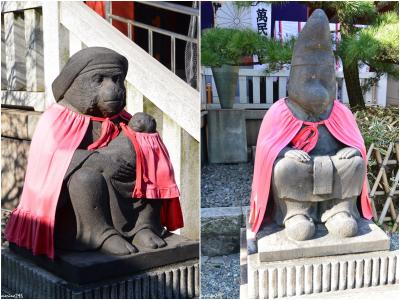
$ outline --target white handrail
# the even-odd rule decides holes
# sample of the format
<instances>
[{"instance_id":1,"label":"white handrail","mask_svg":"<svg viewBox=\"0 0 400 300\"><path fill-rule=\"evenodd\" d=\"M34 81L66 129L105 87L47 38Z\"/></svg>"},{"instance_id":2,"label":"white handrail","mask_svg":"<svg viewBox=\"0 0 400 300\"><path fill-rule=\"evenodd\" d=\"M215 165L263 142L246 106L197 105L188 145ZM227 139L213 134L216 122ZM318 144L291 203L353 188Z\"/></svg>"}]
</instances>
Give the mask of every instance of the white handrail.
<instances>
[{"instance_id":1,"label":"white handrail","mask_svg":"<svg viewBox=\"0 0 400 300\"><path fill-rule=\"evenodd\" d=\"M145 51L121 33L117 31L108 22L97 15L83 3L62 1L60 4L60 22L65 27L87 46L102 46L110 48L127 57L129 64L129 68L126 80L148 99L190 134L194 138L198 141L200 140L200 129L199 125L200 113L199 93L157 61Z\"/></svg>"}]
</instances>

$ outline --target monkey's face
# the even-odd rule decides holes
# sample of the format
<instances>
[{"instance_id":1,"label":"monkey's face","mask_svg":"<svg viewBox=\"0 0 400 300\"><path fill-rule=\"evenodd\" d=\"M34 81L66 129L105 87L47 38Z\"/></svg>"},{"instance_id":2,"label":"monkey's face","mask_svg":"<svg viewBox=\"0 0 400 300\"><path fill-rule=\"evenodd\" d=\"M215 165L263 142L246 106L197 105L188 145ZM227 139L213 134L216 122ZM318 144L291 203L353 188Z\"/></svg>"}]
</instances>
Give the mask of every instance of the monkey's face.
<instances>
[{"instance_id":1,"label":"monkey's face","mask_svg":"<svg viewBox=\"0 0 400 300\"><path fill-rule=\"evenodd\" d=\"M78 76L64 95L64 101L66 101L81 113L101 117L109 117L119 113L126 106L126 92L124 84L125 77L119 68L110 68L106 69L100 69L89 71Z\"/></svg>"},{"instance_id":2,"label":"monkey's face","mask_svg":"<svg viewBox=\"0 0 400 300\"><path fill-rule=\"evenodd\" d=\"M291 70L288 86L288 95L291 100L295 102L307 112L313 115L317 116L323 113L335 98L336 92L336 82L334 65L327 63L328 64L301 66L293 66Z\"/></svg>"}]
</instances>

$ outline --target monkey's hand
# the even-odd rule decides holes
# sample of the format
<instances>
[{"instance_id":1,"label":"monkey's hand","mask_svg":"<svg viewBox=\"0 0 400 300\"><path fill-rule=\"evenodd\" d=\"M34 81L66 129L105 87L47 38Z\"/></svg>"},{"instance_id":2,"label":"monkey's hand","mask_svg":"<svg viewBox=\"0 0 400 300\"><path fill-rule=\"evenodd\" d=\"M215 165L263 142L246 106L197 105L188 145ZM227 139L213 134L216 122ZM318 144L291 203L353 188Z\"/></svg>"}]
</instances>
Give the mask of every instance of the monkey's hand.
<instances>
[{"instance_id":1,"label":"monkey's hand","mask_svg":"<svg viewBox=\"0 0 400 300\"><path fill-rule=\"evenodd\" d=\"M348 159L357 156L361 156L360 151L356 149L351 147L347 147L340 149L336 154L339 159Z\"/></svg>"},{"instance_id":2,"label":"monkey's hand","mask_svg":"<svg viewBox=\"0 0 400 300\"><path fill-rule=\"evenodd\" d=\"M311 160L311 158L308 153L305 152L305 151L294 149L292 149L285 152L284 155L285 158L290 158L296 160L300 162L307 162Z\"/></svg>"}]
</instances>

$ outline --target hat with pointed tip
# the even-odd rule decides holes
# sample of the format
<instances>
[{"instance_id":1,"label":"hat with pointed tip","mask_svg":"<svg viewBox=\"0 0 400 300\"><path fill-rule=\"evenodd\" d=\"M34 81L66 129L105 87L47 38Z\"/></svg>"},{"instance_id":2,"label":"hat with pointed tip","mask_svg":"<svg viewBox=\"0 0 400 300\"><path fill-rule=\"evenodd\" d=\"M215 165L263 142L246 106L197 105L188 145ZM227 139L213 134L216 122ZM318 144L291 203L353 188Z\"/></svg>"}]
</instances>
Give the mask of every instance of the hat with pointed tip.
<instances>
[{"instance_id":1,"label":"hat with pointed tip","mask_svg":"<svg viewBox=\"0 0 400 300\"><path fill-rule=\"evenodd\" d=\"M332 49L332 43L330 34L329 21L324 11L320 9L316 9L309 18L303 29L300 33L295 45L293 53L291 66L312 65L317 65L334 64L334 57Z\"/></svg>"}]
</instances>

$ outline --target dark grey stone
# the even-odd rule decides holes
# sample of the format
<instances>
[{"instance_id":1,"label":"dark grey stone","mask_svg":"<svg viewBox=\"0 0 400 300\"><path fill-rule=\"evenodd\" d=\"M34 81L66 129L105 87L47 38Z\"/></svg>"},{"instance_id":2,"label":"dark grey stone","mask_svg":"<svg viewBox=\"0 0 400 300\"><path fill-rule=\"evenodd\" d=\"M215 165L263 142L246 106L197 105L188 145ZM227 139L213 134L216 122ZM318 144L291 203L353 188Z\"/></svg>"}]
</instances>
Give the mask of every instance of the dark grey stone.
<instances>
[{"instance_id":1,"label":"dark grey stone","mask_svg":"<svg viewBox=\"0 0 400 300\"><path fill-rule=\"evenodd\" d=\"M179 289L188 290L198 290L198 281L186 281L181 282L181 272L191 268L197 271L196 277L198 277L198 260L189 260L176 264L170 264L162 267L158 267L138 274L131 274L121 277L93 282L86 284L78 284L66 281L42 268L37 266L27 259L4 248L2 254L2 292L6 291L10 294L21 293L21 290L15 290L14 288L25 286L27 291L23 295L24 298L48 298L52 299L57 298L107 298L168 298L163 293L159 294L158 291L170 289L172 294L172 282L178 282L178 293L177 298L180 298ZM25 281L15 273L11 273L11 265L7 261L13 262L15 266L13 270L26 270L31 280ZM166 281L158 279L166 278L165 274L169 274L169 280L170 284L167 289L164 289ZM182 284L191 286L182 287Z\"/></svg>"},{"instance_id":2,"label":"dark grey stone","mask_svg":"<svg viewBox=\"0 0 400 300\"><path fill-rule=\"evenodd\" d=\"M193 241L179 235L171 234L164 239L168 242L166 247L143 251L124 256L114 256L96 251L86 251L82 252L72 251L57 251L55 260L53 262L42 256L32 256L30 252L24 249L10 245L11 250L33 261L42 267L69 281L81 284L125 275L137 273L141 271L190 259L194 259L198 258L198 249L199 245L197 241Z\"/></svg>"},{"instance_id":3,"label":"dark grey stone","mask_svg":"<svg viewBox=\"0 0 400 300\"><path fill-rule=\"evenodd\" d=\"M361 192L364 176L366 176L365 165L358 150L344 145L331 134L324 125L320 124L318 128L318 141L315 147L308 154L301 150L293 148L291 144L282 149L274 163L271 186L272 194L275 204L274 219L277 224L285 226L286 233L291 239L301 241L311 239L315 233L315 223L325 223L329 232L343 238L354 236L357 232L357 221L360 217L355 204L357 199ZM309 122L317 122L327 119L331 112L336 94L335 61L333 53L328 19L322 9L317 9L312 14L300 34L293 51L288 87L288 96L285 100L286 104L291 112L297 119Z\"/></svg>"},{"instance_id":4,"label":"dark grey stone","mask_svg":"<svg viewBox=\"0 0 400 300\"><path fill-rule=\"evenodd\" d=\"M243 212L241 207L215 207L211 208L202 208L201 213L201 240L202 238L201 249L202 255L211 256L223 255L238 252L239 250L239 237L240 229L243 224Z\"/></svg>"},{"instance_id":5,"label":"dark grey stone","mask_svg":"<svg viewBox=\"0 0 400 300\"><path fill-rule=\"evenodd\" d=\"M179 298L180 296L180 273L178 269L176 269L172 271L172 294L173 298Z\"/></svg>"},{"instance_id":6,"label":"dark grey stone","mask_svg":"<svg viewBox=\"0 0 400 300\"><path fill-rule=\"evenodd\" d=\"M58 201L54 233L55 248L76 251L97 250L113 255L127 255L137 252L137 246L144 250L166 246L162 237L166 232L160 223L160 214L161 200L132 199L131 195L135 184L136 171L135 173L136 160L135 151L129 140L122 133L106 147L93 151L85 149L100 137L102 123L91 120L84 137L74 153L68 169L66 173ZM124 81L128 68L128 59L112 50L101 47L89 47L75 53L68 61L52 85L55 100L61 105L76 113L102 118L114 116L121 112L126 105L126 92ZM153 132L157 129L155 119L144 113L134 115L130 122L120 117L111 121L118 127L122 121L136 131L145 132Z\"/></svg>"},{"instance_id":7,"label":"dark grey stone","mask_svg":"<svg viewBox=\"0 0 400 300\"><path fill-rule=\"evenodd\" d=\"M172 271L169 271L165 272L165 280L166 284L165 285L165 298L170 299L173 297L173 282L172 278L173 276Z\"/></svg>"},{"instance_id":8,"label":"dark grey stone","mask_svg":"<svg viewBox=\"0 0 400 300\"><path fill-rule=\"evenodd\" d=\"M207 115L208 137L208 158L210 163L232 163L247 162L247 146L246 129L245 114L244 110L236 109L224 109L222 110L209 110Z\"/></svg>"}]
</instances>

